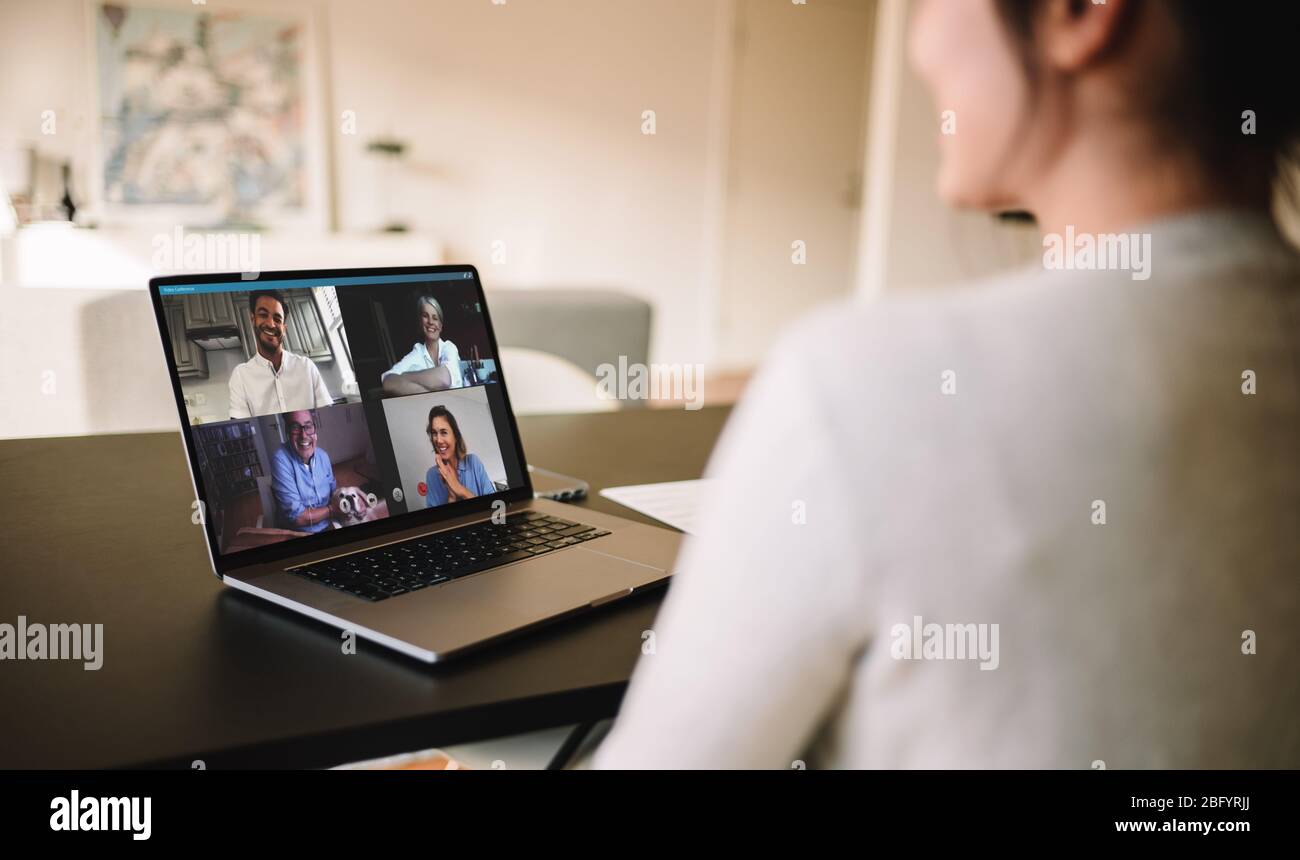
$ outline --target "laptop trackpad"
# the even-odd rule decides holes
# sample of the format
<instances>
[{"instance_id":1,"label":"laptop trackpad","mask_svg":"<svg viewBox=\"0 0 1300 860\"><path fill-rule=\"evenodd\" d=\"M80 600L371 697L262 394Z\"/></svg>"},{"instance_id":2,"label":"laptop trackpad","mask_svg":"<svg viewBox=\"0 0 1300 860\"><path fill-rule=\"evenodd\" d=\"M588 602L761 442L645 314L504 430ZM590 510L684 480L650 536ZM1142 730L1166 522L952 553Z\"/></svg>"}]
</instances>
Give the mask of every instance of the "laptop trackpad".
<instances>
[{"instance_id":1,"label":"laptop trackpad","mask_svg":"<svg viewBox=\"0 0 1300 860\"><path fill-rule=\"evenodd\" d=\"M576 547L566 552L553 553L495 571L465 580L464 585L469 586L481 578L483 589L491 589L494 597L501 589L500 599L528 610L541 606L553 606L559 611L603 600L617 591L642 587L664 579L667 575L664 570L600 552L598 547Z\"/></svg>"},{"instance_id":2,"label":"laptop trackpad","mask_svg":"<svg viewBox=\"0 0 1300 860\"><path fill-rule=\"evenodd\" d=\"M349 614L377 630L424 647L441 656L487 639L586 607L605 605L642 587L667 579L668 574L663 570L590 550L586 546L567 549L382 602L361 606Z\"/></svg>"}]
</instances>

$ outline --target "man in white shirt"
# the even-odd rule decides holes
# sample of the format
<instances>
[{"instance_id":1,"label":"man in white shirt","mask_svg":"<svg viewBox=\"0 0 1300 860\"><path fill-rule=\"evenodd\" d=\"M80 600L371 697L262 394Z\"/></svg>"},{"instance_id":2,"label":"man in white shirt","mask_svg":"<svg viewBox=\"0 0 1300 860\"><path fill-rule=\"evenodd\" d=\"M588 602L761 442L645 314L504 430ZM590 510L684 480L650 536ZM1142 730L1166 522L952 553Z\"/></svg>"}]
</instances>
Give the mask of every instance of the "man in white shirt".
<instances>
[{"instance_id":1,"label":"man in white shirt","mask_svg":"<svg viewBox=\"0 0 1300 860\"><path fill-rule=\"evenodd\" d=\"M380 376L385 394L392 396L424 393L464 387L458 350L454 343L442 338L444 315L440 304L433 296L421 295L416 299L424 341L416 343L410 352L389 370Z\"/></svg>"},{"instance_id":2,"label":"man in white shirt","mask_svg":"<svg viewBox=\"0 0 1300 860\"><path fill-rule=\"evenodd\" d=\"M286 304L282 296L274 290L261 290L250 293L249 305L257 349L253 357L233 369L229 383L230 417L236 419L330 406L334 401L312 359L284 350Z\"/></svg>"}]
</instances>

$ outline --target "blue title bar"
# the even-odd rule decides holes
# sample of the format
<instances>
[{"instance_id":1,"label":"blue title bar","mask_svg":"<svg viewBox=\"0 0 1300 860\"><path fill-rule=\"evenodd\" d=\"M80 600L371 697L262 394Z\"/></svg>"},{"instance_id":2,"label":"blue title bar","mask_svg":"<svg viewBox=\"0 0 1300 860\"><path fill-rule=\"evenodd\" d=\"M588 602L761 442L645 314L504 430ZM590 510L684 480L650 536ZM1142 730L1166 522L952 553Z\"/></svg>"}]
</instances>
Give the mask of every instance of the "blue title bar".
<instances>
[{"instance_id":1,"label":"blue title bar","mask_svg":"<svg viewBox=\"0 0 1300 860\"><path fill-rule=\"evenodd\" d=\"M173 295L265 289L314 287L396 283L412 283L453 280L472 280L472 272L444 272L440 273L426 273L348 277L331 279L325 278L251 280L203 284L163 285L159 287L160 295Z\"/></svg>"}]
</instances>

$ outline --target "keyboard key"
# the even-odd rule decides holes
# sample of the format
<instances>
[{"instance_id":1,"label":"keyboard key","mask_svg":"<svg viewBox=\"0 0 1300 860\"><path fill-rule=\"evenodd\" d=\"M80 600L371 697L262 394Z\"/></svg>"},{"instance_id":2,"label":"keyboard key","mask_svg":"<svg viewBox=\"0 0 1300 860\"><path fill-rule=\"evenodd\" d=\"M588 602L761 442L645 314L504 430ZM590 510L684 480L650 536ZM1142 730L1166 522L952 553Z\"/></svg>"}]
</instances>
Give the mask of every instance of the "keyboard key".
<instances>
[{"instance_id":1,"label":"keyboard key","mask_svg":"<svg viewBox=\"0 0 1300 860\"><path fill-rule=\"evenodd\" d=\"M554 533L553 537L558 536L568 537L590 531L594 531L595 527L583 525L576 525Z\"/></svg>"}]
</instances>

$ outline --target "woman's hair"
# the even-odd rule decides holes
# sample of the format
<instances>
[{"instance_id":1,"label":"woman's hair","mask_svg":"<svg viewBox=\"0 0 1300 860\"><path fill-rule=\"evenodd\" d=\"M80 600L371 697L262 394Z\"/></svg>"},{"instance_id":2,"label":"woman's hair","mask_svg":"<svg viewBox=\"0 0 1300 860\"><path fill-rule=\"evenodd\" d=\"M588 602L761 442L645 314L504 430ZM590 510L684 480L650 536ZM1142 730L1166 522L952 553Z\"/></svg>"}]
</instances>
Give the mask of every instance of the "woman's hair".
<instances>
[{"instance_id":1,"label":"woman's hair","mask_svg":"<svg viewBox=\"0 0 1300 860\"><path fill-rule=\"evenodd\" d=\"M417 296L417 313L421 313L425 304L431 305L437 313L439 320L445 324L445 316L442 308L439 302L432 295L422 294Z\"/></svg>"},{"instance_id":2,"label":"woman's hair","mask_svg":"<svg viewBox=\"0 0 1300 860\"><path fill-rule=\"evenodd\" d=\"M1178 26L1182 52L1175 71L1164 80L1151 82L1150 109L1159 132L1187 141L1200 160L1230 183L1259 182L1270 184L1297 162L1300 139L1300 99L1295 88L1294 56L1300 15L1292 2L1246 3L1217 0L1133 0L1132 13L1140 3L1164 2ZM997 12L1020 54L1031 88L1036 80L1035 36L1036 16L1044 4L1039 0L994 0ZM1131 28L1134 17L1131 13L1119 26ZM1253 116L1254 133L1246 133L1247 120ZM1072 0L1081 4L1091 0Z\"/></svg>"},{"instance_id":3,"label":"woman's hair","mask_svg":"<svg viewBox=\"0 0 1300 860\"><path fill-rule=\"evenodd\" d=\"M426 426L426 433L432 437L432 423L435 417L442 417L448 422L456 441L455 448L457 460L467 457L467 450L456 420L451 412L444 405L435 405L430 409Z\"/></svg>"}]
</instances>

